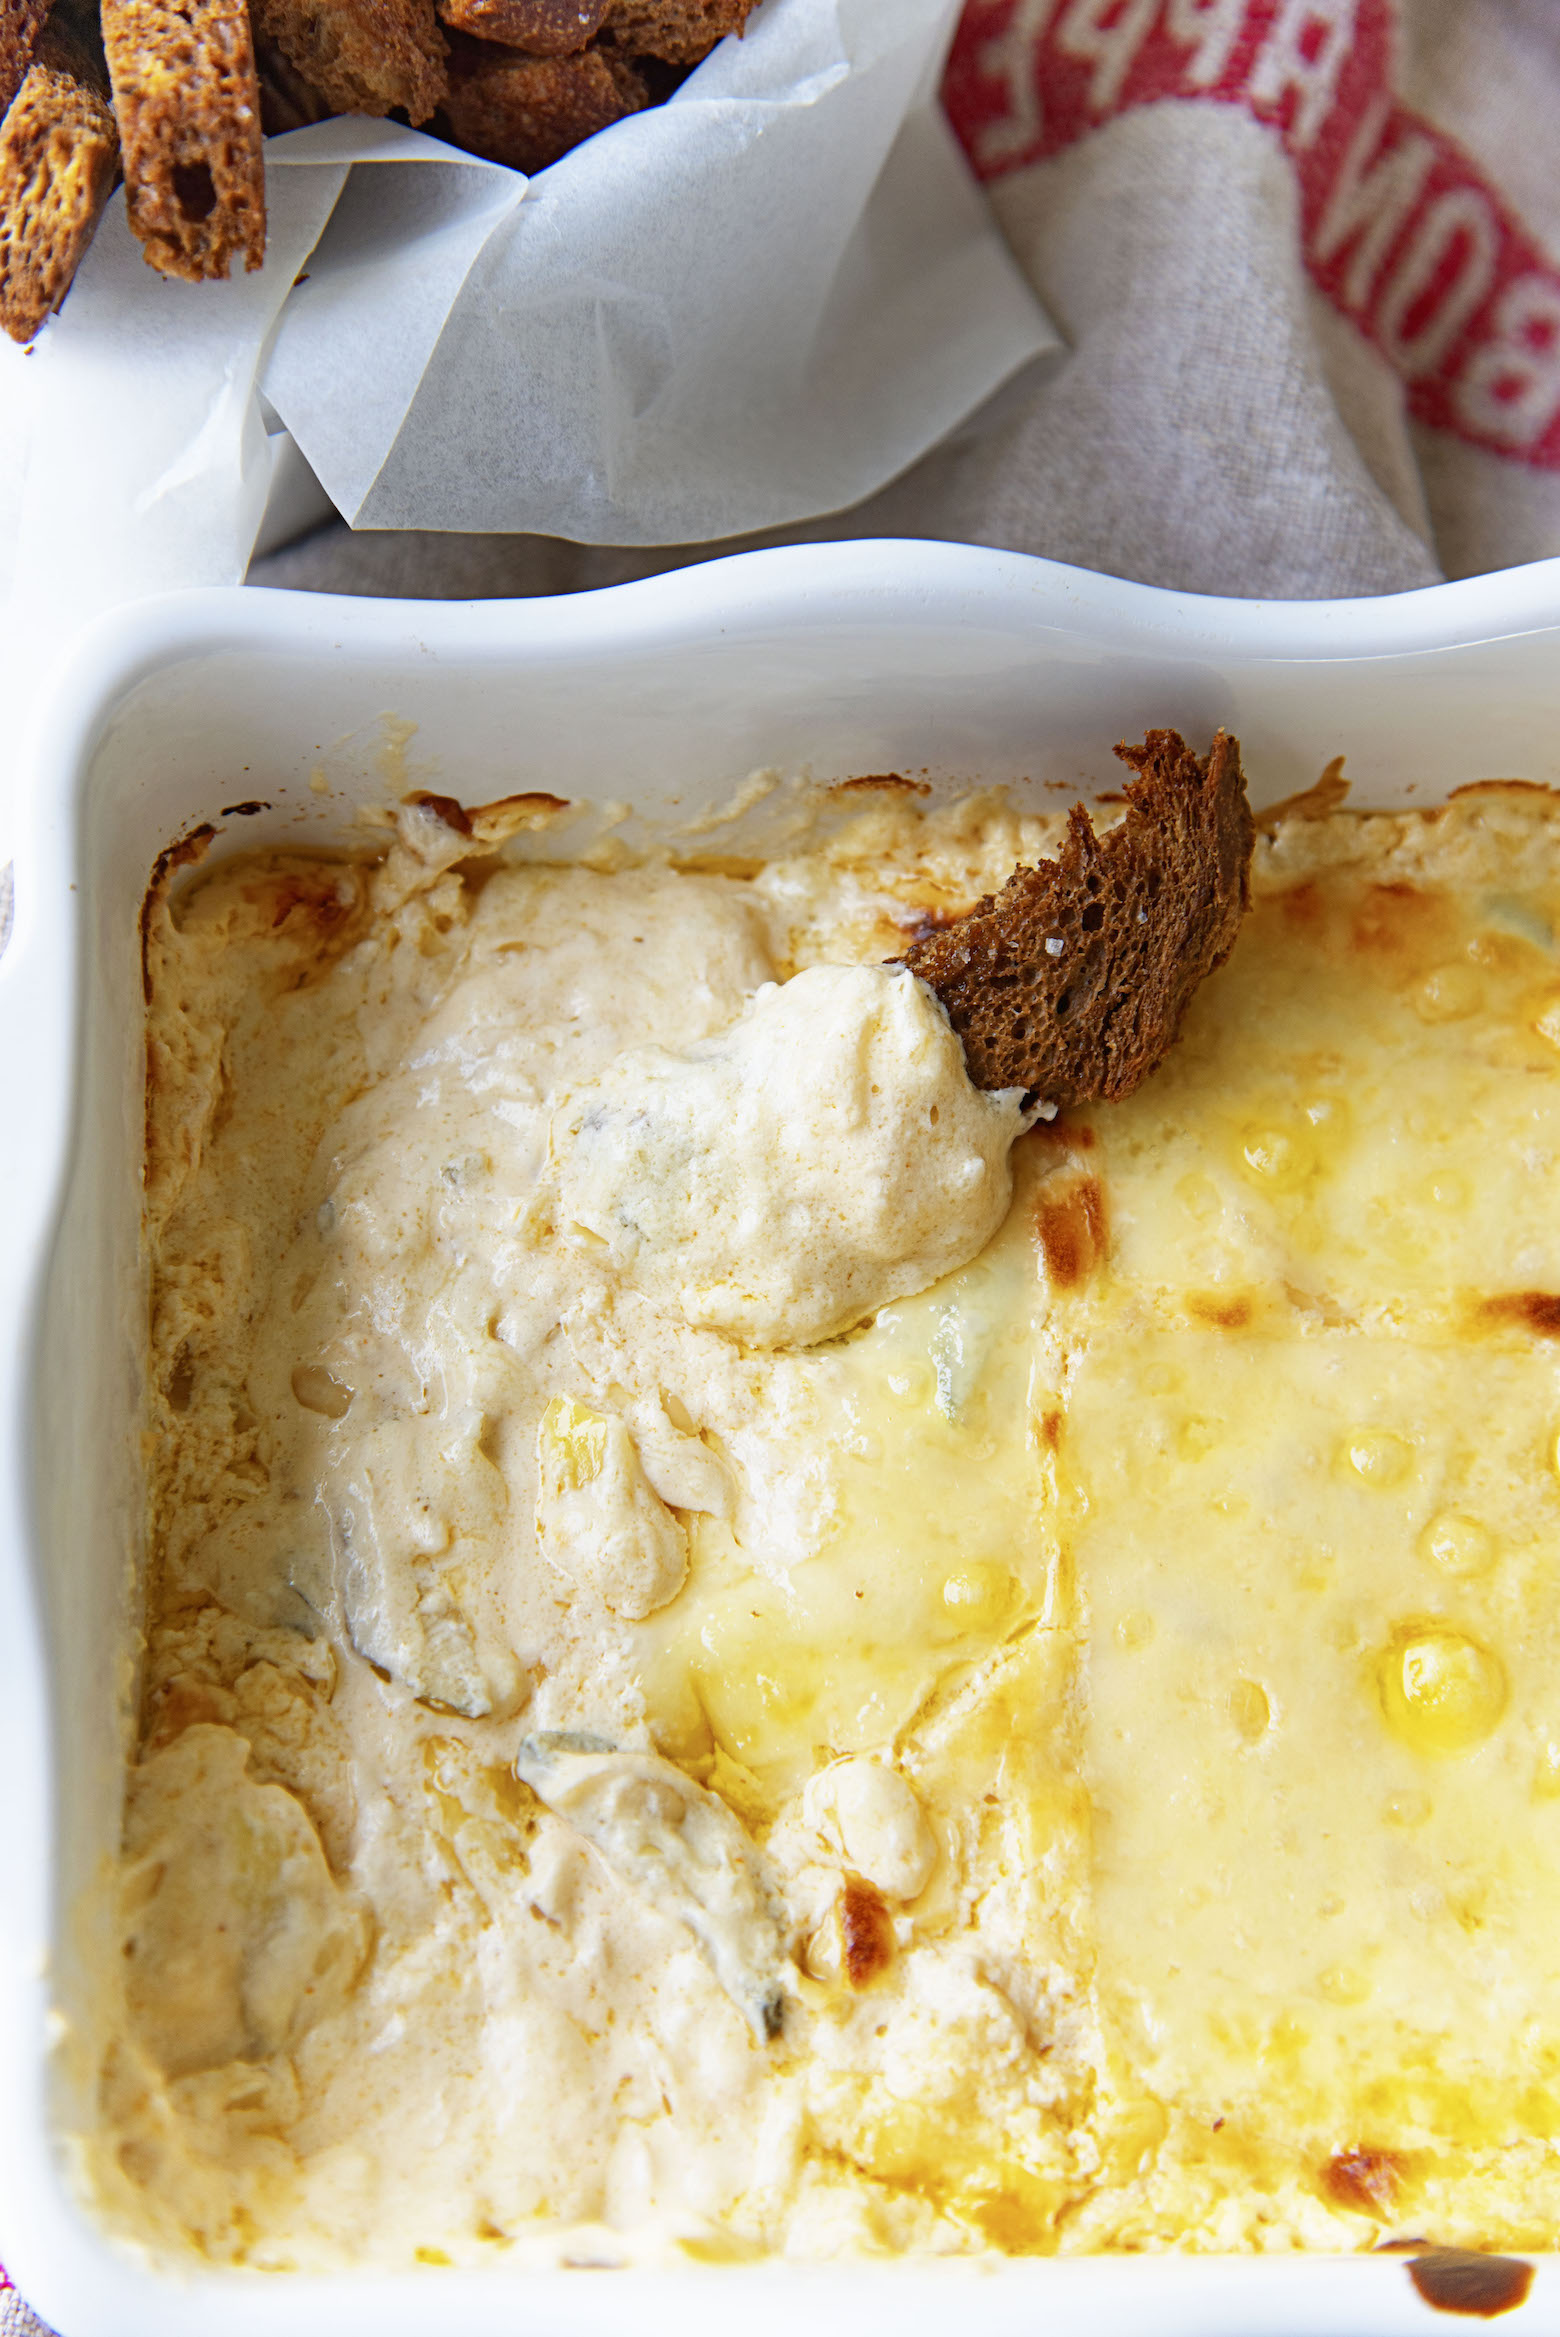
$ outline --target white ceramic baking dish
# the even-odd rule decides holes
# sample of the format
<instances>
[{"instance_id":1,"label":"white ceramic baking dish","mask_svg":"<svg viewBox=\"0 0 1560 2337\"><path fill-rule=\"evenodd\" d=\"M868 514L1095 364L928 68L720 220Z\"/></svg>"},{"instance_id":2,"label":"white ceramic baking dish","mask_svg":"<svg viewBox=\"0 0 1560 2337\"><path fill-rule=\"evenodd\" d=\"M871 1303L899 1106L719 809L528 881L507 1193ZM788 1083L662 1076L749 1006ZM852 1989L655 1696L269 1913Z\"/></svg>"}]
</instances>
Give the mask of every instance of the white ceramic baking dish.
<instances>
[{"instance_id":1,"label":"white ceramic baking dish","mask_svg":"<svg viewBox=\"0 0 1560 2337\"><path fill-rule=\"evenodd\" d=\"M236 590L171 597L118 617L81 650L12 815L16 924L0 965L0 1827L0 2257L65 2337L405 2336L433 2325L469 2332L715 2332L739 2316L752 2336L876 2325L919 2337L974 2309L988 2331L1366 2333L1430 2323L1399 2259L1104 2259L1002 2264L471 2275L433 2271L390 2281L225 2274L177 2280L119 2252L91 2226L70 2187L68 2137L90 2118L94 1908L116 1839L132 1622L140 1285L137 1255L142 1063L136 915L155 854L196 822L216 824L215 852L281 839L362 840L357 811L419 785L474 801L533 787L578 800L618 798L673 823L724 801L758 766L831 778L894 770L1087 793L1114 784L1111 742L1170 722L1203 747L1217 723L1237 729L1259 802L1305 787L1341 751L1360 802L1428 804L1462 781L1497 775L1560 783L1560 561L1388 600L1266 605L1180 597L1017 556L941 545L862 543L761 553L598 594L526 603L380 603ZM1520 2320L1524 2331L1560 2327L1560 2266L1544 2263Z\"/></svg>"}]
</instances>

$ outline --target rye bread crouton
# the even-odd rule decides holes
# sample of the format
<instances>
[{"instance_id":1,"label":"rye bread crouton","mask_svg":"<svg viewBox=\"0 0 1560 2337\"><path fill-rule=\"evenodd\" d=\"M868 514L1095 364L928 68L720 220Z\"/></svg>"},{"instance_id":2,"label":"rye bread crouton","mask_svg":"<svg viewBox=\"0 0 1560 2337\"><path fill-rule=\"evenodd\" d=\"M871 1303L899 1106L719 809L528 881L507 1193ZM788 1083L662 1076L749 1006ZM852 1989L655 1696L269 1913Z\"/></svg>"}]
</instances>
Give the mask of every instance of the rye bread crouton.
<instances>
[{"instance_id":1,"label":"rye bread crouton","mask_svg":"<svg viewBox=\"0 0 1560 2337\"><path fill-rule=\"evenodd\" d=\"M0 0L0 117L4 116L20 88L33 58L49 8L50 0Z\"/></svg>"},{"instance_id":2,"label":"rye bread crouton","mask_svg":"<svg viewBox=\"0 0 1560 2337\"><path fill-rule=\"evenodd\" d=\"M672 64L691 65L701 61L722 37L741 34L757 0L613 0L602 29L626 55L652 57Z\"/></svg>"},{"instance_id":3,"label":"rye bread crouton","mask_svg":"<svg viewBox=\"0 0 1560 2337\"><path fill-rule=\"evenodd\" d=\"M573 57L535 58L456 35L452 45L449 94L444 109L448 132L456 144L533 176L596 132L645 107L650 97L643 80L623 61L594 46Z\"/></svg>"},{"instance_id":4,"label":"rye bread crouton","mask_svg":"<svg viewBox=\"0 0 1560 2337\"><path fill-rule=\"evenodd\" d=\"M1118 746L1115 752L1139 774L1126 787L1127 816L1101 838L1080 806L1073 807L1058 859L1016 871L997 895L984 898L965 918L916 942L902 961L937 993L965 1047L970 1077L981 1088L1022 1087L1061 1107L1129 1095L1169 1052L1196 987L1229 956L1248 903L1253 830L1236 741L1220 731L1201 764L1174 731L1157 730L1139 747Z\"/></svg>"},{"instance_id":5,"label":"rye bread crouton","mask_svg":"<svg viewBox=\"0 0 1560 2337\"><path fill-rule=\"evenodd\" d=\"M102 0L102 29L123 151L129 223L150 263L166 275L191 281L226 278L238 257L251 272L262 265L265 246L265 208L259 92L248 12L242 0Z\"/></svg>"},{"instance_id":6,"label":"rye bread crouton","mask_svg":"<svg viewBox=\"0 0 1560 2337\"><path fill-rule=\"evenodd\" d=\"M118 130L105 92L86 57L58 29L46 27L21 87L0 126L0 326L16 342L29 342L66 294L115 177L119 153Z\"/></svg>"},{"instance_id":7,"label":"rye bread crouton","mask_svg":"<svg viewBox=\"0 0 1560 2337\"><path fill-rule=\"evenodd\" d=\"M535 56L561 56L579 53L594 39L607 13L612 0L440 0L439 13L445 23L469 34Z\"/></svg>"},{"instance_id":8,"label":"rye bread crouton","mask_svg":"<svg viewBox=\"0 0 1560 2337\"><path fill-rule=\"evenodd\" d=\"M254 0L252 12L257 36L275 46L307 86L319 94L329 112L383 117L400 108L414 125L428 120L443 100L446 81L445 52L432 0Z\"/></svg>"},{"instance_id":9,"label":"rye bread crouton","mask_svg":"<svg viewBox=\"0 0 1560 2337\"><path fill-rule=\"evenodd\" d=\"M256 65L260 93L262 126L265 136L275 136L331 117L331 109L319 92L311 87L272 43L256 40Z\"/></svg>"}]
</instances>

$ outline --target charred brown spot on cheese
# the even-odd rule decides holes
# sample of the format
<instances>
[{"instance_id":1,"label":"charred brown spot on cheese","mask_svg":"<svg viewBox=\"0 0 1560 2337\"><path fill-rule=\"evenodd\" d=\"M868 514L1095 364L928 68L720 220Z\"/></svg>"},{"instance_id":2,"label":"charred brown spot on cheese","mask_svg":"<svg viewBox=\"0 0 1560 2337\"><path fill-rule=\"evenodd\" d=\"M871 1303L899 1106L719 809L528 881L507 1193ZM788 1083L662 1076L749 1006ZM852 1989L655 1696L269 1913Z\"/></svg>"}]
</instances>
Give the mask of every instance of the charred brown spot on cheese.
<instances>
[{"instance_id":1,"label":"charred brown spot on cheese","mask_svg":"<svg viewBox=\"0 0 1560 2337\"><path fill-rule=\"evenodd\" d=\"M763 859L748 855L712 853L669 855L668 864L677 874L707 875L730 878L740 882L751 882L768 865Z\"/></svg>"},{"instance_id":2,"label":"charred brown spot on cheese","mask_svg":"<svg viewBox=\"0 0 1560 2337\"><path fill-rule=\"evenodd\" d=\"M284 872L275 885L271 917L273 931L295 915L303 915L326 937L334 933L354 914L360 903L361 883L356 874L344 867L337 877L312 870Z\"/></svg>"},{"instance_id":3,"label":"charred brown spot on cheese","mask_svg":"<svg viewBox=\"0 0 1560 2337\"><path fill-rule=\"evenodd\" d=\"M213 824L208 822L197 825L159 853L154 862L145 905L148 910L166 895L174 875L182 868L197 864L204 856L217 832Z\"/></svg>"},{"instance_id":4,"label":"charred brown spot on cheese","mask_svg":"<svg viewBox=\"0 0 1560 2337\"><path fill-rule=\"evenodd\" d=\"M1553 796L1560 792L1547 784L1523 779L1510 778L1506 779L1489 779L1466 783L1450 791L1447 801L1454 802L1466 797L1487 794L1503 795L1513 793Z\"/></svg>"},{"instance_id":5,"label":"charred brown spot on cheese","mask_svg":"<svg viewBox=\"0 0 1560 2337\"><path fill-rule=\"evenodd\" d=\"M193 1397L196 1367L190 1344L187 1340L180 1344L165 1385L165 1398L173 1412L183 1414L188 1411Z\"/></svg>"},{"instance_id":6,"label":"charred brown spot on cheese","mask_svg":"<svg viewBox=\"0 0 1560 2337\"><path fill-rule=\"evenodd\" d=\"M839 1908L842 1970L852 1989L863 1989L886 1970L894 1957L893 1922L881 1893L861 1876L850 1874L845 1877Z\"/></svg>"},{"instance_id":7,"label":"charred brown spot on cheese","mask_svg":"<svg viewBox=\"0 0 1560 2337\"><path fill-rule=\"evenodd\" d=\"M1233 1331L1247 1328L1253 1319L1254 1309L1249 1297L1208 1292L1188 1293L1185 1302L1188 1310L1196 1319L1216 1328Z\"/></svg>"},{"instance_id":8,"label":"charred brown spot on cheese","mask_svg":"<svg viewBox=\"0 0 1560 2337\"><path fill-rule=\"evenodd\" d=\"M1479 1306L1480 1315L1487 1324L1516 1327L1543 1338L1560 1338L1560 1294L1537 1291L1502 1293L1482 1299Z\"/></svg>"},{"instance_id":9,"label":"charred brown spot on cheese","mask_svg":"<svg viewBox=\"0 0 1560 2337\"><path fill-rule=\"evenodd\" d=\"M543 828L573 808L570 800L545 791L525 791L469 807L451 796L426 790L414 790L401 800L408 806L423 811L472 844L474 859L495 854L502 845L521 830Z\"/></svg>"},{"instance_id":10,"label":"charred brown spot on cheese","mask_svg":"<svg viewBox=\"0 0 1560 2337\"><path fill-rule=\"evenodd\" d=\"M511 811L523 813L560 813L571 808L571 801L546 791L528 791L496 799L475 809L471 818L479 824Z\"/></svg>"},{"instance_id":11,"label":"charred brown spot on cheese","mask_svg":"<svg viewBox=\"0 0 1560 2337\"><path fill-rule=\"evenodd\" d=\"M1372 946L1380 939L1390 945L1395 941L1405 919L1429 906L1428 896L1418 887L1404 879L1374 882L1365 888L1361 906L1355 917L1355 934L1360 946Z\"/></svg>"},{"instance_id":12,"label":"charred brown spot on cheese","mask_svg":"<svg viewBox=\"0 0 1560 2337\"><path fill-rule=\"evenodd\" d=\"M265 813L272 808L270 803L262 799L247 799L240 802L224 807L221 816L225 818L249 818Z\"/></svg>"},{"instance_id":13,"label":"charred brown spot on cheese","mask_svg":"<svg viewBox=\"0 0 1560 2337\"><path fill-rule=\"evenodd\" d=\"M957 923L963 912L932 906L910 906L894 914L894 923L907 937L912 945Z\"/></svg>"},{"instance_id":14,"label":"charred brown spot on cheese","mask_svg":"<svg viewBox=\"0 0 1560 2337\"><path fill-rule=\"evenodd\" d=\"M1056 1452L1060 1447L1064 1422L1062 1411L1053 1408L1045 1411L1040 1417L1038 1425L1041 1442L1049 1451Z\"/></svg>"},{"instance_id":15,"label":"charred brown spot on cheese","mask_svg":"<svg viewBox=\"0 0 1560 2337\"><path fill-rule=\"evenodd\" d=\"M898 773L860 775L835 783L829 791L834 795L844 794L882 792L924 797L931 793L929 783L913 779Z\"/></svg>"},{"instance_id":16,"label":"charred brown spot on cheese","mask_svg":"<svg viewBox=\"0 0 1560 2337\"><path fill-rule=\"evenodd\" d=\"M217 833L215 826L209 822L195 826L157 855L142 902L140 916L140 935L144 994L150 1003L149 956L151 922L170 893L174 879L181 869L195 865L203 859Z\"/></svg>"},{"instance_id":17,"label":"charred brown spot on cheese","mask_svg":"<svg viewBox=\"0 0 1560 2337\"><path fill-rule=\"evenodd\" d=\"M144 1752L154 1752L174 1740L190 1726L200 1724L229 1725L234 1717L234 1698L218 1684L186 1674L178 1674L162 1682L147 1699Z\"/></svg>"},{"instance_id":18,"label":"charred brown spot on cheese","mask_svg":"<svg viewBox=\"0 0 1560 2337\"><path fill-rule=\"evenodd\" d=\"M1287 924L1298 931L1309 934L1317 932L1326 921L1326 908L1320 888L1314 881L1308 879L1283 891L1277 898L1276 906Z\"/></svg>"},{"instance_id":19,"label":"charred brown spot on cheese","mask_svg":"<svg viewBox=\"0 0 1560 2337\"><path fill-rule=\"evenodd\" d=\"M1445 898L1402 880L1372 884L1364 889L1349 924L1349 940L1354 951L1374 961L1373 971L1389 981L1410 977L1435 960L1445 945L1448 916Z\"/></svg>"},{"instance_id":20,"label":"charred brown spot on cheese","mask_svg":"<svg viewBox=\"0 0 1560 2337\"><path fill-rule=\"evenodd\" d=\"M473 832L471 815L458 799L424 790L412 792L405 800L409 803L426 811L460 835L470 837Z\"/></svg>"},{"instance_id":21,"label":"charred brown spot on cheese","mask_svg":"<svg viewBox=\"0 0 1560 2337\"><path fill-rule=\"evenodd\" d=\"M1434 2309L1468 2317L1493 2318L1516 2309L1526 2301L1534 2279L1534 2266L1523 2259L1452 2248L1434 2248L1410 2261L1408 2269L1413 2285L1423 2300Z\"/></svg>"},{"instance_id":22,"label":"charred brown spot on cheese","mask_svg":"<svg viewBox=\"0 0 1560 2337\"><path fill-rule=\"evenodd\" d=\"M1394 2209L1405 2177L1402 2161L1390 2152L1365 2148L1353 2148L1333 2154L1322 2170L1322 2189L1329 2198L1342 2207L1384 2217Z\"/></svg>"},{"instance_id":23,"label":"charred brown spot on cheese","mask_svg":"<svg viewBox=\"0 0 1560 2337\"><path fill-rule=\"evenodd\" d=\"M1081 1155L1093 1150L1099 1142L1097 1130L1089 1123L1069 1114L1035 1122L1021 1141L1041 1149L1054 1149L1063 1153Z\"/></svg>"},{"instance_id":24,"label":"charred brown spot on cheese","mask_svg":"<svg viewBox=\"0 0 1560 2337\"><path fill-rule=\"evenodd\" d=\"M1254 832L1236 742L1221 732L1201 763L1174 731L1152 731L1141 746L1115 750L1138 774L1128 785L1126 818L1100 837L1080 806L1073 807L1058 859L1016 871L998 895L985 897L960 924L912 943L903 962L936 992L963 1042L971 1078L982 1088L1023 1087L1063 1107L1133 1093L1173 1045L1190 1000L1204 978L1228 957L1247 906Z\"/></svg>"},{"instance_id":25,"label":"charred brown spot on cheese","mask_svg":"<svg viewBox=\"0 0 1560 2337\"><path fill-rule=\"evenodd\" d=\"M1096 1178L1085 1176L1059 1182L1059 1186L1042 1188L1036 1203L1035 1224L1049 1279L1058 1289L1073 1289L1091 1274L1107 1253L1107 1233L1104 1192Z\"/></svg>"}]
</instances>

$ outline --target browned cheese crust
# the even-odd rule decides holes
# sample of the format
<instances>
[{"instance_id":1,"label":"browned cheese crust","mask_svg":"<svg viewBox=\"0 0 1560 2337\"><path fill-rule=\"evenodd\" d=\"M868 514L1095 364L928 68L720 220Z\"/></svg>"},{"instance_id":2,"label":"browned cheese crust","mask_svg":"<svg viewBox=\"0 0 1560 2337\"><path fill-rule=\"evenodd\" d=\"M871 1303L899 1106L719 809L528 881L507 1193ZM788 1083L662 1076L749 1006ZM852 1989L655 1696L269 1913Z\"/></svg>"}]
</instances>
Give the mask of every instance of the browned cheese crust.
<instances>
[{"instance_id":1,"label":"browned cheese crust","mask_svg":"<svg viewBox=\"0 0 1560 2337\"><path fill-rule=\"evenodd\" d=\"M248 271L261 267L265 245L265 209L259 95L248 13L241 0L102 0L102 26L122 144L129 220L149 263L168 275L192 282L226 277L240 257Z\"/></svg>"},{"instance_id":2,"label":"browned cheese crust","mask_svg":"<svg viewBox=\"0 0 1560 2337\"><path fill-rule=\"evenodd\" d=\"M742 32L757 0L613 0L603 28L626 54L653 57L675 65L699 62L722 37Z\"/></svg>"},{"instance_id":3,"label":"browned cheese crust","mask_svg":"<svg viewBox=\"0 0 1560 2337\"><path fill-rule=\"evenodd\" d=\"M0 129L0 325L15 342L29 342L65 295L114 181L120 147L114 116L87 63L65 38L48 28Z\"/></svg>"},{"instance_id":4,"label":"browned cheese crust","mask_svg":"<svg viewBox=\"0 0 1560 2337\"><path fill-rule=\"evenodd\" d=\"M18 92L34 55L51 0L0 0L0 116L4 115Z\"/></svg>"},{"instance_id":5,"label":"browned cheese crust","mask_svg":"<svg viewBox=\"0 0 1560 2337\"><path fill-rule=\"evenodd\" d=\"M533 175L598 131L644 107L650 99L645 83L625 62L595 47L570 57L533 58L457 35L452 49L449 93L445 107L446 128L456 144Z\"/></svg>"},{"instance_id":6,"label":"browned cheese crust","mask_svg":"<svg viewBox=\"0 0 1560 2337\"><path fill-rule=\"evenodd\" d=\"M476 36L536 56L576 55L593 40L609 10L610 0L441 0L440 15L447 24Z\"/></svg>"},{"instance_id":7,"label":"browned cheese crust","mask_svg":"<svg viewBox=\"0 0 1560 2337\"><path fill-rule=\"evenodd\" d=\"M381 117L402 108L414 125L426 121L442 102L445 89L445 52L431 0L255 0L253 15L257 35L275 45L304 82L321 96L327 111Z\"/></svg>"},{"instance_id":8,"label":"browned cheese crust","mask_svg":"<svg viewBox=\"0 0 1560 2337\"><path fill-rule=\"evenodd\" d=\"M980 1088L1027 1088L1062 1107L1129 1095L1168 1053L1196 987L1229 955L1248 902L1254 830L1235 740L1220 732L1200 764L1176 732L1157 729L1138 747L1118 746L1115 752L1139 774L1126 788L1126 817L1101 838L1080 806L1073 808L1059 859L1016 871L998 895L985 897L967 917L914 943L903 961L938 994L965 1048L971 1078Z\"/></svg>"}]
</instances>

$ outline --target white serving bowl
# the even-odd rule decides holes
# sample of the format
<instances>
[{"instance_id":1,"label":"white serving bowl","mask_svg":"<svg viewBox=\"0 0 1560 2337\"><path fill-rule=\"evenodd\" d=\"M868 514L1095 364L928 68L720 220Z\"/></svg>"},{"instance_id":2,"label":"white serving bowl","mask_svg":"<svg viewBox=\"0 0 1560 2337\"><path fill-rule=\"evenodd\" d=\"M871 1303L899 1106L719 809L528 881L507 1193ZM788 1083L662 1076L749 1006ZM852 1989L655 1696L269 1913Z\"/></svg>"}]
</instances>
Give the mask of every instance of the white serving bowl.
<instances>
[{"instance_id":1,"label":"white serving bowl","mask_svg":"<svg viewBox=\"0 0 1560 2337\"><path fill-rule=\"evenodd\" d=\"M1238 731L1258 804L1303 788L1343 752L1358 804L1428 805L1465 780L1508 776L1560 785L1560 560L1385 600L1269 604L1178 596L1015 555L930 543L860 543L749 554L605 592L544 601L421 604L226 589L168 597L115 617L85 644L51 711L12 826L16 923L0 966L0 1638L5 1684L0 1696L0 2258L63 2337L409 2336L433 2324L464 2332L714 2336L738 2313L752 2337L790 2337L802 2315L828 2337L864 2320L918 2337L975 2308L986 2332L1314 2333L1340 2337L1432 2323L1398 2258L1097 2259L602 2273L426 2272L394 2279L162 2273L107 2241L76 2201L67 2142L92 2116L93 1962L103 1951L103 1878L117 1843L134 1603L137 1409L144 1306L138 1244L143 1061L137 915L155 855L197 822L216 823L215 854L265 842L363 842L357 811L422 785L472 802L523 790L632 802L649 821L677 821L723 801L759 766L831 779L899 769L950 787L1001 779L1053 803L1115 784L1110 744L1169 723L1203 749L1217 724ZM1560 2328L1560 2269L1542 2263L1521 2327Z\"/></svg>"}]
</instances>

